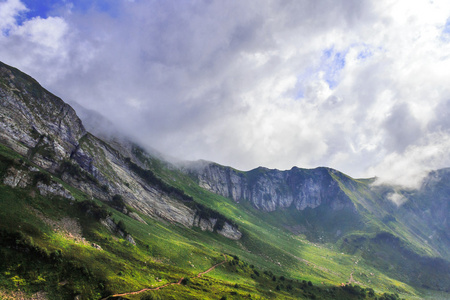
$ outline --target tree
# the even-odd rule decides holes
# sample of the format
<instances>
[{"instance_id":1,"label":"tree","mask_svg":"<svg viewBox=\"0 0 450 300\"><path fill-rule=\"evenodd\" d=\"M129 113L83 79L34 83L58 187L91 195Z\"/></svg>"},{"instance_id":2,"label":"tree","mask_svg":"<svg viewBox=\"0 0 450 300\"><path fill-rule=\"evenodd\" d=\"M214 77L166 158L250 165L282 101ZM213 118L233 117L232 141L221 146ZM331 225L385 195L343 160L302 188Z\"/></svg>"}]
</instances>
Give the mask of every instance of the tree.
<instances>
[{"instance_id":1,"label":"tree","mask_svg":"<svg viewBox=\"0 0 450 300\"><path fill-rule=\"evenodd\" d=\"M125 226L124 222L121 219L117 224L117 229L123 232L125 236L126 235L128 234L128 233Z\"/></svg>"}]
</instances>

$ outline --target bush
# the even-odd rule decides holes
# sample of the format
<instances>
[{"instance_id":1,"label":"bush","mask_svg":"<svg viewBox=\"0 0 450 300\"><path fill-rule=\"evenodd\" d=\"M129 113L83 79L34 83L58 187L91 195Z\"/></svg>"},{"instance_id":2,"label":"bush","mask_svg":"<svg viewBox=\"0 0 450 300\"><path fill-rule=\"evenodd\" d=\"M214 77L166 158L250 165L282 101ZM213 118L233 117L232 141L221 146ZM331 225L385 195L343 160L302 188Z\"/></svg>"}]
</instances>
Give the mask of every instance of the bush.
<instances>
[{"instance_id":1,"label":"bush","mask_svg":"<svg viewBox=\"0 0 450 300\"><path fill-rule=\"evenodd\" d=\"M126 235L128 234L128 233L126 229L126 227L123 221L121 219L117 224L117 229L123 232L125 236Z\"/></svg>"},{"instance_id":2,"label":"bush","mask_svg":"<svg viewBox=\"0 0 450 300\"><path fill-rule=\"evenodd\" d=\"M58 172L60 176L65 173L66 173L77 179L89 181L93 183L98 184L98 181L94 176L87 172L82 169L79 165L75 164L68 160L64 160L59 167Z\"/></svg>"},{"instance_id":3,"label":"bush","mask_svg":"<svg viewBox=\"0 0 450 300\"><path fill-rule=\"evenodd\" d=\"M35 185L39 182L41 182L47 185L49 185L51 182L51 177L48 173L38 172L34 174L33 179L33 184Z\"/></svg>"},{"instance_id":4,"label":"bush","mask_svg":"<svg viewBox=\"0 0 450 300\"><path fill-rule=\"evenodd\" d=\"M117 194L116 194L112 197L111 206L112 206L118 210L122 212L125 207L125 203L122 196Z\"/></svg>"},{"instance_id":5,"label":"bush","mask_svg":"<svg viewBox=\"0 0 450 300\"><path fill-rule=\"evenodd\" d=\"M109 214L105 207L101 207L93 201L87 200L84 201L80 202L77 203L80 210L82 212L87 214L91 214L96 220L105 219Z\"/></svg>"},{"instance_id":6,"label":"bush","mask_svg":"<svg viewBox=\"0 0 450 300\"><path fill-rule=\"evenodd\" d=\"M365 290L359 286L357 285L352 286L351 284L343 286L345 287L342 288L349 293L354 295L359 296L365 297L366 295Z\"/></svg>"}]
</instances>

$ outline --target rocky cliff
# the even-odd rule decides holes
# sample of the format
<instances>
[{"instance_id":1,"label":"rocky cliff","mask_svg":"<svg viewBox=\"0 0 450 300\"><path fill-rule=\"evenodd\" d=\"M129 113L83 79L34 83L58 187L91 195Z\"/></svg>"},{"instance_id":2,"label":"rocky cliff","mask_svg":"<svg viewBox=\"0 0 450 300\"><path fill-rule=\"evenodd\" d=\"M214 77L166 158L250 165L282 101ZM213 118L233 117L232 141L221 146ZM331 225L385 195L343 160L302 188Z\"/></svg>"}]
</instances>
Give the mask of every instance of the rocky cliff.
<instances>
[{"instance_id":1,"label":"rocky cliff","mask_svg":"<svg viewBox=\"0 0 450 300\"><path fill-rule=\"evenodd\" d=\"M86 134L84 127L73 109L57 97L45 90L32 78L15 69L0 63L0 142L9 146L22 155L27 157L48 170L55 171L59 164L58 162L68 158L78 146L80 138Z\"/></svg>"},{"instance_id":2,"label":"rocky cliff","mask_svg":"<svg viewBox=\"0 0 450 300\"><path fill-rule=\"evenodd\" d=\"M266 211L273 211L279 208L293 207L298 210L303 210L307 208L315 208L321 205L326 205L335 210L339 210L345 207L354 209L354 204L341 188L338 182L333 178L332 174L340 174L339 172L328 168L304 169L296 168L286 171L273 170L261 167L247 172L239 171L229 167L225 167L217 164L200 161L187 166L184 170L197 179L200 186L215 193L232 199L237 202L247 200L251 202L254 207Z\"/></svg>"},{"instance_id":3,"label":"rocky cliff","mask_svg":"<svg viewBox=\"0 0 450 300\"><path fill-rule=\"evenodd\" d=\"M91 196L104 201L110 201L114 195L120 195L127 204L140 212L155 218L160 218L189 227L197 226L204 230L215 231L229 238L236 239L241 238L241 232L229 221L225 221L221 229L215 226L217 220L210 218L203 219L202 207L195 204L195 200L164 182L144 167L137 157L132 155L132 144L128 142L109 144L87 132L74 110L60 99L43 88L34 79L14 68L0 62L0 142L24 156L31 162L57 176L66 182Z\"/></svg>"}]
</instances>

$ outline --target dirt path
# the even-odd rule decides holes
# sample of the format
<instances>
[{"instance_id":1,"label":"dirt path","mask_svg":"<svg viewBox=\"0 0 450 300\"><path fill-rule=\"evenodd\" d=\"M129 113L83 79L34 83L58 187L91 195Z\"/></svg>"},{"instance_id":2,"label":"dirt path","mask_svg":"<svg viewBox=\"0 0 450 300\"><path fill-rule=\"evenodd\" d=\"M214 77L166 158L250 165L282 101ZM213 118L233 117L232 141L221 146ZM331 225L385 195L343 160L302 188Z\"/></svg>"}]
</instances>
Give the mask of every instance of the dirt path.
<instances>
[{"instance_id":1,"label":"dirt path","mask_svg":"<svg viewBox=\"0 0 450 300\"><path fill-rule=\"evenodd\" d=\"M353 270L350 275L349 283L354 283L355 281L353 277Z\"/></svg>"},{"instance_id":2,"label":"dirt path","mask_svg":"<svg viewBox=\"0 0 450 300\"><path fill-rule=\"evenodd\" d=\"M196 277L197 278L198 278L207 273L208 273L213 270L217 267L225 263L226 261L227 263L227 258L225 254L223 254L224 258L224 261L221 262L216 264L207 270L198 274Z\"/></svg>"},{"instance_id":3,"label":"dirt path","mask_svg":"<svg viewBox=\"0 0 450 300\"><path fill-rule=\"evenodd\" d=\"M350 275L350 278L348 282L351 284L352 283L358 284L361 285L361 283L357 281L353 278L353 270Z\"/></svg>"},{"instance_id":4,"label":"dirt path","mask_svg":"<svg viewBox=\"0 0 450 300\"><path fill-rule=\"evenodd\" d=\"M180 285L185 277L181 277L178 282L167 283L161 286L152 288L145 288L141 290L132 292L117 294L111 295L107 297L102 299L103 300L109 299L111 297L118 297L138 294L146 291L150 291L159 290L168 286L175 285ZM198 278L205 274L209 273L217 267L227 262L227 258L225 254L223 254L225 260L221 262L214 265L207 270L203 272L201 272L194 278Z\"/></svg>"}]
</instances>

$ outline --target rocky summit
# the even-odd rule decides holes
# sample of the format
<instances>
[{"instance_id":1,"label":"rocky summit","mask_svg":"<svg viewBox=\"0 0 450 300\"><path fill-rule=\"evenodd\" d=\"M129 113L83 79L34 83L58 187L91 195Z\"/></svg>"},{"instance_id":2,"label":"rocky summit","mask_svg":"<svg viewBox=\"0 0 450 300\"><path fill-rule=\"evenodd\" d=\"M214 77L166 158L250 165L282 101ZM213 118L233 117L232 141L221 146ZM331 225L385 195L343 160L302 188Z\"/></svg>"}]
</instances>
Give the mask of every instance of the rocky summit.
<instances>
[{"instance_id":1,"label":"rocky summit","mask_svg":"<svg viewBox=\"0 0 450 300\"><path fill-rule=\"evenodd\" d=\"M190 166L186 171L197 177L200 186L213 192L232 199L237 202L249 200L255 208L269 212L278 209L293 207L298 210L303 210L306 208L315 208L321 205L326 205L330 207L334 210L339 210L348 207L354 208L354 205L350 199L343 191L340 187L338 182L333 178L333 174L338 174L339 172L335 170L327 168L319 168L311 170L302 169L295 167L288 171L271 170L266 168L261 167L247 172L238 171L232 168L218 165L214 163L199 162Z\"/></svg>"}]
</instances>

